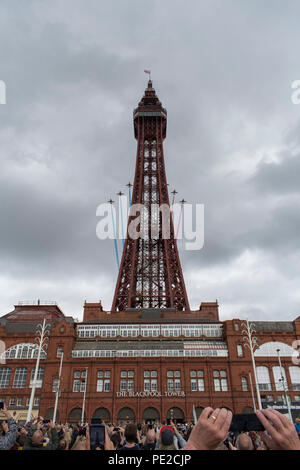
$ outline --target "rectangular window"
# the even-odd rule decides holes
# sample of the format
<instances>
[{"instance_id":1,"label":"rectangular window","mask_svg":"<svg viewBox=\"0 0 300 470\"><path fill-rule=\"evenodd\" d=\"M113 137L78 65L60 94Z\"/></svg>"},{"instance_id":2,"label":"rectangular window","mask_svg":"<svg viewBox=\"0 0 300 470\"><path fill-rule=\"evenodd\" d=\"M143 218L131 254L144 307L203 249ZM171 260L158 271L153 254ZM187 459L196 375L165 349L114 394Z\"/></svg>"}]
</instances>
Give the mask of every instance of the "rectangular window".
<instances>
[{"instance_id":1,"label":"rectangular window","mask_svg":"<svg viewBox=\"0 0 300 470\"><path fill-rule=\"evenodd\" d=\"M121 379L120 386L120 390L122 391L126 391L127 389L127 380L125 379Z\"/></svg>"},{"instance_id":2,"label":"rectangular window","mask_svg":"<svg viewBox=\"0 0 300 470\"><path fill-rule=\"evenodd\" d=\"M37 375L37 379L38 381L42 381L44 376L44 368L39 368ZM31 380L34 380L35 368L33 368L31 372Z\"/></svg>"},{"instance_id":3,"label":"rectangular window","mask_svg":"<svg viewBox=\"0 0 300 470\"><path fill-rule=\"evenodd\" d=\"M110 381L109 379L105 379L104 382L104 392L109 392L110 390Z\"/></svg>"},{"instance_id":4,"label":"rectangular window","mask_svg":"<svg viewBox=\"0 0 300 470\"><path fill-rule=\"evenodd\" d=\"M128 382L128 391L133 391L134 389L134 380L130 379L126 382Z\"/></svg>"},{"instance_id":5,"label":"rectangular window","mask_svg":"<svg viewBox=\"0 0 300 470\"><path fill-rule=\"evenodd\" d=\"M22 406L23 398L22 397L18 397L17 400L17 406Z\"/></svg>"},{"instance_id":6,"label":"rectangular window","mask_svg":"<svg viewBox=\"0 0 300 470\"><path fill-rule=\"evenodd\" d=\"M244 391L248 391L248 384L247 379L246 377L242 377L241 381L242 385L242 390Z\"/></svg>"},{"instance_id":7,"label":"rectangular window","mask_svg":"<svg viewBox=\"0 0 300 470\"><path fill-rule=\"evenodd\" d=\"M168 391L173 391L174 387L174 383L173 379L168 379Z\"/></svg>"},{"instance_id":8,"label":"rectangular window","mask_svg":"<svg viewBox=\"0 0 300 470\"><path fill-rule=\"evenodd\" d=\"M25 388L26 384L27 374L27 368L21 367L16 369L14 379L13 388Z\"/></svg>"},{"instance_id":9,"label":"rectangular window","mask_svg":"<svg viewBox=\"0 0 300 470\"><path fill-rule=\"evenodd\" d=\"M144 379L144 391L150 391L150 379Z\"/></svg>"},{"instance_id":10,"label":"rectangular window","mask_svg":"<svg viewBox=\"0 0 300 470\"><path fill-rule=\"evenodd\" d=\"M57 349L57 357L61 357L63 353L63 346L58 346Z\"/></svg>"},{"instance_id":11,"label":"rectangular window","mask_svg":"<svg viewBox=\"0 0 300 470\"><path fill-rule=\"evenodd\" d=\"M84 392L85 390L85 384L86 386L85 380L82 380L80 384L80 392Z\"/></svg>"},{"instance_id":12,"label":"rectangular window","mask_svg":"<svg viewBox=\"0 0 300 470\"><path fill-rule=\"evenodd\" d=\"M16 397L11 397L9 402L9 406L15 406L16 399L14 398Z\"/></svg>"},{"instance_id":13,"label":"rectangular window","mask_svg":"<svg viewBox=\"0 0 300 470\"><path fill-rule=\"evenodd\" d=\"M8 388L9 386L10 379L11 373L11 369L7 367L3 367L5 368L0 368L0 388Z\"/></svg>"},{"instance_id":14,"label":"rectangular window","mask_svg":"<svg viewBox=\"0 0 300 470\"><path fill-rule=\"evenodd\" d=\"M217 371L217 370L213 372L214 380L214 385L215 391L228 391L227 378L225 378L226 376L226 371L223 370L219 371Z\"/></svg>"},{"instance_id":15,"label":"rectangular window","mask_svg":"<svg viewBox=\"0 0 300 470\"><path fill-rule=\"evenodd\" d=\"M103 379L98 379L97 382L97 392L103 392Z\"/></svg>"},{"instance_id":16,"label":"rectangular window","mask_svg":"<svg viewBox=\"0 0 300 470\"><path fill-rule=\"evenodd\" d=\"M56 393L58 389L58 384L59 380L58 378L54 378L52 384L52 392L55 392Z\"/></svg>"},{"instance_id":17,"label":"rectangular window","mask_svg":"<svg viewBox=\"0 0 300 470\"><path fill-rule=\"evenodd\" d=\"M80 380L76 379L75 379L73 383L73 392L79 392L80 386Z\"/></svg>"},{"instance_id":18,"label":"rectangular window","mask_svg":"<svg viewBox=\"0 0 300 470\"><path fill-rule=\"evenodd\" d=\"M36 397L34 398L34 402L33 406L37 407L38 406L39 406L40 401L40 397Z\"/></svg>"},{"instance_id":19,"label":"rectangular window","mask_svg":"<svg viewBox=\"0 0 300 470\"><path fill-rule=\"evenodd\" d=\"M191 389L192 393L193 391L197 391L197 380L195 379L191 379Z\"/></svg>"}]
</instances>

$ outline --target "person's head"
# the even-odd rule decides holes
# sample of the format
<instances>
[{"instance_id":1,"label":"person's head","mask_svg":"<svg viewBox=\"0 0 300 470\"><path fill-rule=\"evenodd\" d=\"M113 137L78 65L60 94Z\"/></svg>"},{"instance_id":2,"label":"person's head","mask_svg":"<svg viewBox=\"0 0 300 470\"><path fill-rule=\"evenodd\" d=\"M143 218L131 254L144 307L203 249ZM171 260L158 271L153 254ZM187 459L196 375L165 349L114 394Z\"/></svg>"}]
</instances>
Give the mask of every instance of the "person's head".
<instances>
[{"instance_id":1,"label":"person's head","mask_svg":"<svg viewBox=\"0 0 300 470\"><path fill-rule=\"evenodd\" d=\"M17 439L17 442L20 447L23 447L27 438L28 437L24 434L20 434Z\"/></svg>"},{"instance_id":2,"label":"person's head","mask_svg":"<svg viewBox=\"0 0 300 470\"><path fill-rule=\"evenodd\" d=\"M127 442L127 443L131 444L135 442L137 438L137 427L135 424L131 423L130 423L126 425L125 432L125 438Z\"/></svg>"},{"instance_id":3,"label":"person's head","mask_svg":"<svg viewBox=\"0 0 300 470\"><path fill-rule=\"evenodd\" d=\"M242 433L237 438L236 442L236 446L238 450L253 450L253 443L249 435Z\"/></svg>"},{"instance_id":4,"label":"person's head","mask_svg":"<svg viewBox=\"0 0 300 470\"><path fill-rule=\"evenodd\" d=\"M32 440L32 444L37 445L43 444L42 443L44 439L44 435L42 431L40 430L36 430L33 434L31 440Z\"/></svg>"},{"instance_id":5,"label":"person's head","mask_svg":"<svg viewBox=\"0 0 300 470\"><path fill-rule=\"evenodd\" d=\"M174 433L171 427L169 426L164 426L160 431L160 439L159 450L175 450L174 437Z\"/></svg>"},{"instance_id":6,"label":"person's head","mask_svg":"<svg viewBox=\"0 0 300 470\"><path fill-rule=\"evenodd\" d=\"M299 425L300 423L300 417L298 417L295 419L295 423Z\"/></svg>"},{"instance_id":7,"label":"person's head","mask_svg":"<svg viewBox=\"0 0 300 470\"><path fill-rule=\"evenodd\" d=\"M117 449L119 446L121 441L121 437L119 432L113 432L113 433L110 438L114 446L114 449Z\"/></svg>"},{"instance_id":8,"label":"person's head","mask_svg":"<svg viewBox=\"0 0 300 470\"><path fill-rule=\"evenodd\" d=\"M59 449L61 450L65 450L67 445L67 443L65 439L61 439L59 443Z\"/></svg>"},{"instance_id":9,"label":"person's head","mask_svg":"<svg viewBox=\"0 0 300 470\"><path fill-rule=\"evenodd\" d=\"M149 429L147 432L146 437L146 443L149 444L153 444L155 441L155 431L153 429Z\"/></svg>"}]
</instances>

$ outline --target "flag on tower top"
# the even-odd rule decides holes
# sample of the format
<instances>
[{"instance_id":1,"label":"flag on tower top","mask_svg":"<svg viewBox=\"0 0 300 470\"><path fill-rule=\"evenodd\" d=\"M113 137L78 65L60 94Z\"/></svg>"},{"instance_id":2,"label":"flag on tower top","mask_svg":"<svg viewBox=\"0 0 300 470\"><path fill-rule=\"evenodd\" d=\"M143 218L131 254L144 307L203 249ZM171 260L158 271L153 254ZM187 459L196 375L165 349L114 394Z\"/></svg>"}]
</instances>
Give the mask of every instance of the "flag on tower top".
<instances>
[{"instance_id":1,"label":"flag on tower top","mask_svg":"<svg viewBox=\"0 0 300 470\"><path fill-rule=\"evenodd\" d=\"M151 71L149 70L145 70L144 71L147 75L148 73L150 77Z\"/></svg>"}]
</instances>

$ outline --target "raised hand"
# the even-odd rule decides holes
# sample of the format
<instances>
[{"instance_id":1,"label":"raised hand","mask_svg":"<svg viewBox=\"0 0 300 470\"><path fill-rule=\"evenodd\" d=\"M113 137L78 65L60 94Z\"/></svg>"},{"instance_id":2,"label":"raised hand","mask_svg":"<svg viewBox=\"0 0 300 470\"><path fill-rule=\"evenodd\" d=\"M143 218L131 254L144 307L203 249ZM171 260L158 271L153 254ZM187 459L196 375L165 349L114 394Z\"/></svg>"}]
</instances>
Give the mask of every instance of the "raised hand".
<instances>
[{"instance_id":1,"label":"raised hand","mask_svg":"<svg viewBox=\"0 0 300 470\"><path fill-rule=\"evenodd\" d=\"M224 408L220 409L218 408L214 410L208 407L203 410L198 421L195 426L194 426L187 444L185 447L186 450L214 450L219 444L225 440L228 434L232 418L232 412Z\"/></svg>"},{"instance_id":2,"label":"raised hand","mask_svg":"<svg viewBox=\"0 0 300 470\"><path fill-rule=\"evenodd\" d=\"M259 419L267 432L268 432L269 436L264 432L261 432L260 435L263 441L269 449L274 450L300 450L300 441L294 425L289 419L276 410L270 409L266 409L255 412Z\"/></svg>"}]
</instances>

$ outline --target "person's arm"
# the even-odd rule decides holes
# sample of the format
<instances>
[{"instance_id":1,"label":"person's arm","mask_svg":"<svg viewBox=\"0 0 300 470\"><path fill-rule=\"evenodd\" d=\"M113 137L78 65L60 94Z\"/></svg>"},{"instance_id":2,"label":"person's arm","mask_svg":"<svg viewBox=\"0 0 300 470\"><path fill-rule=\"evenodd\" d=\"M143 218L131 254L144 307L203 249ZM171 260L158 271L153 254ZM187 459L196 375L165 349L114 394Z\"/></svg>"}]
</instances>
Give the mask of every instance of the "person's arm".
<instances>
[{"instance_id":1,"label":"person's arm","mask_svg":"<svg viewBox=\"0 0 300 470\"><path fill-rule=\"evenodd\" d=\"M270 409L263 410L258 410L256 413L260 421L269 435L262 431L260 435L267 448L273 450L300 450L300 441L298 435L292 422L286 417L276 410Z\"/></svg>"},{"instance_id":2,"label":"person's arm","mask_svg":"<svg viewBox=\"0 0 300 470\"><path fill-rule=\"evenodd\" d=\"M0 439L0 450L8 450L14 443L17 437L18 427L16 422L12 417L7 409L5 405L4 406L2 410L2 411L5 415L7 419L8 431L5 435L5 436Z\"/></svg>"},{"instance_id":3,"label":"person's arm","mask_svg":"<svg viewBox=\"0 0 300 470\"><path fill-rule=\"evenodd\" d=\"M108 432L106 425L105 428L105 435L104 450L115 450L114 447L113 443L110 438Z\"/></svg>"},{"instance_id":4,"label":"person's arm","mask_svg":"<svg viewBox=\"0 0 300 470\"><path fill-rule=\"evenodd\" d=\"M214 410L211 408L207 407L202 412L196 424L193 428L184 450L215 450L219 444L225 440L228 434L232 418L232 412L224 408L220 409L218 408Z\"/></svg>"},{"instance_id":5,"label":"person's arm","mask_svg":"<svg viewBox=\"0 0 300 470\"><path fill-rule=\"evenodd\" d=\"M182 436L178 430L176 426L172 420L171 422L170 422L173 429L176 437L177 439L177 447L179 446L180 449L183 449L185 447L186 443L185 439Z\"/></svg>"},{"instance_id":6,"label":"person's arm","mask_svg":"<svg viewBox=\"0 0 300 470\"><path fill-rule=\"evenodd\" d=\"M178 440L178 444L180 449L182 449L186 446L187 442L186 441L178 431L176 434L176 436Z\"/></svg>"},{"instance_id":7,"label":"person's arm","mask_svg":"<svg viewBox=\"0 0 300 470\"><path fill-rule=\"evenodd\" d=\"M47 446L43 448L46 450L57 450L59 446L59 439L58 434L55 428L55 426L52 420L50 420L49 427L50 425L51 440Z\"/></svg>"}]
</instances>

